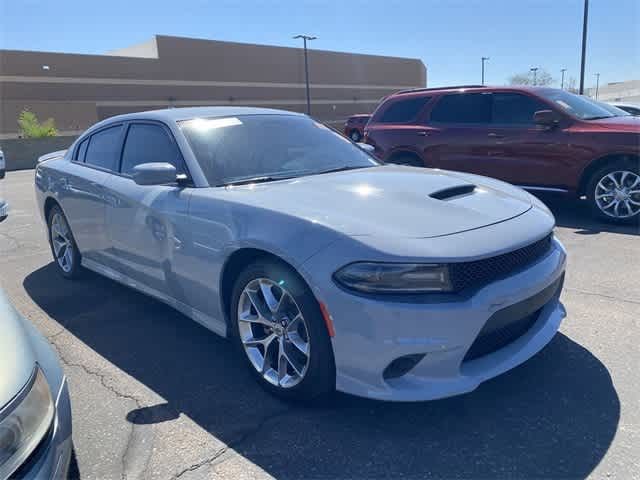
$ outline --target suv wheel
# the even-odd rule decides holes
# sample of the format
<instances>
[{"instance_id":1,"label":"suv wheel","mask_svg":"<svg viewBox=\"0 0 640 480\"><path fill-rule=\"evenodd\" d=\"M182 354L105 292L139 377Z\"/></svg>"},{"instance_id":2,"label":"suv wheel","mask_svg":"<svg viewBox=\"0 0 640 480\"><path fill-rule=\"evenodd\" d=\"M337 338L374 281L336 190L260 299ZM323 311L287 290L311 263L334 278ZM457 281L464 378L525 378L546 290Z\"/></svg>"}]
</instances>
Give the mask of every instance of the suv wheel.
<instances>
[{"instance_id":1,"label":"suv wheel","mask_svg":"<svg viewBox=\"0 0 640 480\"><path fill-rule=\"evenodd\" d=\"M231 314L231 333L253 375L264 388L280 397L291 400L310 400L332 391L335 386L335 369L331 344L320 309L314 296L302 279L288 266L270 259L262 259L246 267L237 279L232 293Z\"/></svg>"},{"instance_id":2,"label":"suv wheel","mask_svg":"<svg viewBox=\"0 0 640 480\"><path fill-rule=\"evenodd\" d=\"M402 153L393 156L385 163L402 165L416 167L423 167L425 166L421 159L415 155L410 154L406 153Z\"/></svg>"},{"instance_id":3,"label":"suv wheel","mask_svg":"<svg viewBox=\"0 0 640 480\"><path fill-rule=\"evenodd\" d=\"M69 279L76 278L80 275L82 268L80 264L81 258L70 227L65 216L60 207L56 205L50 210L48 218L48 236L51 249L57 269L64 277Z\"/></svg>"},{"instance_id":4,"label":"suv wheel","mask_svg":"<svg viewBox=\"0 0 640 480\"><path fill-rule=\"evenodd\" d=\"M350 137L352 141L357 142L358 142L361 140L361 136L358 130L352 130L351 134L350 132Z\"/></svg>"},{"instance_id":5,"label":"suv wheel","mask_svg":"<svg viewBox=\"0 0 640 480\"><path fill-rule=\"evenodd\" d=\"M637 222L640 218L640 172L638 166L623 162L618 162L602 168L593 174L587 185L587 196L594 214L600 218L614 223L630 223Z\"/></svg>"}]
</instances>

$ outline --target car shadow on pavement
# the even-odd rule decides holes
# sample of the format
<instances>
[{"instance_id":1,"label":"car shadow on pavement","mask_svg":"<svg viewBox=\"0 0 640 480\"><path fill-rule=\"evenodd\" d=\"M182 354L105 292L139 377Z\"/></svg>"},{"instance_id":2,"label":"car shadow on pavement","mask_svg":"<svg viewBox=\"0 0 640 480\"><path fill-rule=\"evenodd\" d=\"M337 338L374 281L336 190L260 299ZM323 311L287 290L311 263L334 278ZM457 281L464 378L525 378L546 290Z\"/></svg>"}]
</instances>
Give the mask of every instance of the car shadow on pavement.
<instances>
[{"instance_id":1,"label":"car shadow on pavement","mask_svg":"<svg viewBox=\"0 0 640 480\"><path fill-rule=\"evenodd\" d=\"M557 226L574 229L576 234L587 235L594 235L605 232L633 235L640 235L640 227L637 223L633 225L616 224L603 221L594 217L586 200L580 200L562 195L547 193L548 194L536 193L536 196L542 200L552 212L556 218Z\"/></svg>"},{"instance_id":2,"label":"car shadow on pavement","mask_svg":"<svg viewBox=\"0 0 640 480\"><path fill-rule=\"evenodd\" d=\"M337 394L323 405L301 406L285 404L268 395L255 383L232 345L167 306L106 279L88 272L80 282L61 281L52 263L30 274L23 283L27 293L47 314L94 351L162 397L166 402L131 411L125 420L138 424L154 424L186 415L234 451L276 478L408 478L586 477L602 459L614 438L620 415L620 403L606 367L588 351L561 333L543 351L521 366L485 384L470 394L443 400L419 403L383 403ZM217 452L202 452L203 460Z\"/></svg>"}]
</instances>

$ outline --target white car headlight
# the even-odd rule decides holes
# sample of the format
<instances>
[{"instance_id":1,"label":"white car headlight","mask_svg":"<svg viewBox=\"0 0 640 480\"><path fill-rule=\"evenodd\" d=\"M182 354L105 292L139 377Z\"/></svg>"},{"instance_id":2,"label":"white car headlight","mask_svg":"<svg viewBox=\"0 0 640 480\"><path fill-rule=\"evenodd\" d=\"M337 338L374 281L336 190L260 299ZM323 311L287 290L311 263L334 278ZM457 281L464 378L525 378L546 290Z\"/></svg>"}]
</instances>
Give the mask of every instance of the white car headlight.
<instances>
[{"instance_id":1,"label":"white car headlight","mask_svg":"<svg viewBox=\"0 0 640 480\"><path fill-rule=\"evenodd\" d=\"M340 284L346 288L366 293L388 293L411 294L433 292L450 292L452 289L447 266L438 264L386 263L364 262L356 262L343 267L334 274L334 279Z\"/></svg>"},{"instance_id":2,"label":"white car headlight","mask_svg":"<svg viewBox=\"0 0 640 480\"><path fill-rule=\"evenodd\" d=\"M53 420L55 409L49 386L44 375L40 369L36 367L33 375L25 387L11 403L0 411L0 478L8 478L29 456L47 433Z\"/></svg>"}]
</instances>

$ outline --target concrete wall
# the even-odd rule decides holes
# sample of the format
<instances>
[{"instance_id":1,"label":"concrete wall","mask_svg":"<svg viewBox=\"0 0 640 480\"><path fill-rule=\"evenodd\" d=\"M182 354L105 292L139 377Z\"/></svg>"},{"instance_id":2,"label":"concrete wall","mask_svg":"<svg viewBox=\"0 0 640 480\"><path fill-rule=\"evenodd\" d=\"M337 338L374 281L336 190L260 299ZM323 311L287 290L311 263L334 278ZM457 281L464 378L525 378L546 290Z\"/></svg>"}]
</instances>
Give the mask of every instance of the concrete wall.
<instances>
[{"instance_id":1,"label":"concrete wall","mask_svg":"<svg viewBox=\"0 0 640 480\"><path fill-rule=\"evenodd\" d=\"M16 137L18 130L16 118L24 107L32 110L42 119L54 117L58 130L71 134L79 132L98 120L114 114L176 106L219 105L240 105L263 106L303 112L306 107L303 49L161 36L156 36L154 41L113 52L109 55L90 55L0 50L0 138ZM421 60L314 50L318 41L310 42L309 63L313 117L326 122L341 122L350 114L371 112L382 97L400 89L427 86L426 69Z\"/></svg>"},{"instance_id":2,"label":"concrete wall","mask_svg":"<svg viewBox=\"0 0 640 480\"><path fill-rule=\"evenodd\" d=\"M0 140L0 146L5 156L7 171L21 170L34 168L37 162L38 157L51 152L68 148L78 136L59 136L37 139L14 139Z\"/></svg>"}]
</instances>

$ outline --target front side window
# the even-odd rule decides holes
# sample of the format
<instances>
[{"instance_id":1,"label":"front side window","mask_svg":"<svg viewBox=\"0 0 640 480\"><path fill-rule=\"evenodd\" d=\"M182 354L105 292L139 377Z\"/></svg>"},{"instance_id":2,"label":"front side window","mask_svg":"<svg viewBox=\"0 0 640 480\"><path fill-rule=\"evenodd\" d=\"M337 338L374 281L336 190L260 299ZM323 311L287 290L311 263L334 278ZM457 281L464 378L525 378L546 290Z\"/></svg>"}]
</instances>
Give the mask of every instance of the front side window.
<instances>
[{"instance_id":1,"label":"front side window","mask_svg":"<svg viewBox=\"0 0 640 480\"><path fill-rule=\"evenodd\" d=\"M371 167L379 164L374 159L341 135L321 124L307 117L292 115L245 115L236 117L210 118L199 118L180 122L180 127L210 185L221 185L254 178L287 178L322 173L328 170Z\"/></svg>"},{"instance_id":2,"label":"front side window","mask_svg":"<svg viewBox=\"0 0 640 480\"><path fill-rule=\"evenodd\" d=\"M122 124L116 126L107 128L96 133L91 136L86 152L85 159L86 163L106 170L117 171L121 144Z\"/></svg>"},{"instance_id":3,"label":"front side window","mask_svg":"<svg viewBox=\"0 0 640 480\"><path fill-rule=\"evenodd\" d=\"M169 163L175 166L178 173L184 173L183 162L178 147L166 131L160 125L146 124L133 124L129 127L124 146L122 156L121 174L131 175L135 166L146 163L152 163L156 162Z\"/></svg>"},{"instance_id":4,"label":"front side window","mask_svg":"<svg viewBox=\"0 0 640 480\"><path fill-rule=\"evenodd\" d=\"M406 123L415 119L429 100L430 100L430 97L413 97L396 101L387 107L382 113L376 121L380 123Z\"/></svg>"},{"instance_id":5,"label":"front side window","mask_svg":"<svg viewBox=\"0 0 640 480\"><path fill-rule=\"evenodd\" d=\"M493 100L492 123L496 124L511 125L530 125L534 124L533 120L534 112L542 110L548 110L549 108L541 102L527 95L516 93L495 93L491 95Z\"/></svg>"},{"instance_id":6,"label":"front side window","mask_svg":"<svg viewBox=\"0 0 640 480\"><path fill-rule=\"evenodd\" d=\"M430 117L432 122L449 123L481 124L490 122L491 114L491 95L482 93L462 93L460 94L452 94L443 96L435 106L431 113Z\"/></svg>"}]
</instances>

